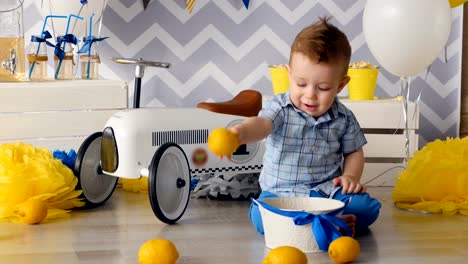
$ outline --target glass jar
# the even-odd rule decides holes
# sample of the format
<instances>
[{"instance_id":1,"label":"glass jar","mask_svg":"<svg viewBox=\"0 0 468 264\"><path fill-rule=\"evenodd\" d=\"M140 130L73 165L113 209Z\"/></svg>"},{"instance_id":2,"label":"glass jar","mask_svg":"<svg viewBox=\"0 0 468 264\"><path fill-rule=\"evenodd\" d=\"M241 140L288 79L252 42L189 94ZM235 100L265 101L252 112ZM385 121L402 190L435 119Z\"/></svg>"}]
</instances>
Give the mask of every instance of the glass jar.
<instances>
[{"instance_id":1,"label":"glass jar","mask_svg":"<svg viewBox=\"0 0 468 264\"><path fill-rule=\"evenodd\" d=\"M74 79L74 65L75 67L74 59L73 48L71 44L66 42L63 50L64 50L65 54L63 58L64 59L61 59L56 56L54 56L55 64L55 79L60 80L70 80Z\"/></svg>"},{"instance_id":2,"label":"glass jar","mask_svg":"<svg viewBox=\"0 0 468 264\"><path fill-rule=\"evenodd\" d=\"M47 80L48 78L47 66L48 60L47 50L47 46L45 43L37 42L31 42L31 49L28 53L27 57L29 64L29 74L28 76L31 81L40 81ZM35 36L38 37L43 37L41 36Z\"/></svg>"},{"instance_id":3,"label":"glass jar","mask_svg":"<svg viewBox=\"0 0 468 264\"><path fill-rule=\"evenodd\" d=\"M0 7L0 60L1 64L0 71L0 81L8 82L9 81L23 81L25 74L25 64L24 57L25 59L24 42L23 7L24 0L2 0Z\"/></svg>"},{"instance_id":4,"label":"glass jar","mask_svg":"<svg viewBox=\"0 0 468 264\"><path fill-rule=\"evenodd\" d=\"M95 53L90 55L86 54L80 55L81 69L81 75L82 79L87 79L94 80L99 78L99 69L100 59L99 54Z\"/></svg>"},{"instance_id":5,"label":"glass jar","mask_svg":"<svg viewBox=\"0 0 468 264\"><path fill-rule=\"evenodd\" d=\"M84 45L80 51L80 57L81 79L89 79L94 80L99 78L99 71L100 57L98 51L98 41L92 41L97 39L96 37L92 36L83 38Z\"/></svg>"}]
</instances>

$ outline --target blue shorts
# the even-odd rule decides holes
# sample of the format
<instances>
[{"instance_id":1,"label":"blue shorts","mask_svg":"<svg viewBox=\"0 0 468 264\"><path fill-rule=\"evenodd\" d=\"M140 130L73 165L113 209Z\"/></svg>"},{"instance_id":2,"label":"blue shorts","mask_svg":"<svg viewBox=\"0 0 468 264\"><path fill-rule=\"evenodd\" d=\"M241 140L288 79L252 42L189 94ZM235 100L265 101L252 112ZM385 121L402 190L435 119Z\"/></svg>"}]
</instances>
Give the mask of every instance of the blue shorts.
<instances>
[{"instance_id":1,"label":"blue shorts","mask_svg":"<svg viewBox=\"0 0 468 264\"><path fill-rule=\"evenodd\" d=\"M368 193L356 194L342 194L340 190L334 193L333 199L344 201L349 200L349 201L345 206L342 214L351 214L356 216L356 230L366 230L378 217L380 211L381 205L379 201L370 197ZM249 216L251 222L255 228L260 234L264 233L262 221L258 206L253 202L250 207ZM272 193L266 191L261 193L257 200L261 200L278 196ZM322 195L315 191L312 191L310 197L323 197Z\"/></svg>"}]
</instances>

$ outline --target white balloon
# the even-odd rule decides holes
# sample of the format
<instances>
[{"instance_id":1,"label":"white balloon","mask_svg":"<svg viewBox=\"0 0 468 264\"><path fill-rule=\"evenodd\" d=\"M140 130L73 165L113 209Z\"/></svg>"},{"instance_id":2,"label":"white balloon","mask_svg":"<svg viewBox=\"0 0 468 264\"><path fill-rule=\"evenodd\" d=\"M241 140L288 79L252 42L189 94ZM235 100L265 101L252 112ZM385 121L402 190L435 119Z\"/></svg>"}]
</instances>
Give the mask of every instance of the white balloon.
<instances>
[{"instance_id":1,"label":"white balloon","mask_svg":"<svg viewBox=\"0 0 468 264\"><path fill-rule=\"evenodd\" d=\"M44 18L49 15L62 15L67 16L71 14L78 15L84 19L82 21L75 18L71 18L68 32L73 34L80 38L88 34L87 28L89 28L89 18L94 12L93 25L96 25L100 18L104 9L107 4L108 0L88 0L86 4L82 7L81 13L79 13L82 6L80 0L43 0L41 8L41 13ZM49 30L54 30L56 36L64 35L67 27L67 19L57 18L49 18L47 25ZM97 28L93 26L93 35L97 35Z\"/></svg>"},{"instance_id":2,"label":"white balloon","mask_svg":"<svg viewBox=\"0 0 468 264\"><path fill-rule=\"evenodd\" d=\"M407 77L415 75L431 64L441 52L448 39L451 26L451 10L447 0L367 0L364 10L363 21L363 30L369 48L372 53L380 64L391 73L400 77Z\"/></svg>"}]
</instances>

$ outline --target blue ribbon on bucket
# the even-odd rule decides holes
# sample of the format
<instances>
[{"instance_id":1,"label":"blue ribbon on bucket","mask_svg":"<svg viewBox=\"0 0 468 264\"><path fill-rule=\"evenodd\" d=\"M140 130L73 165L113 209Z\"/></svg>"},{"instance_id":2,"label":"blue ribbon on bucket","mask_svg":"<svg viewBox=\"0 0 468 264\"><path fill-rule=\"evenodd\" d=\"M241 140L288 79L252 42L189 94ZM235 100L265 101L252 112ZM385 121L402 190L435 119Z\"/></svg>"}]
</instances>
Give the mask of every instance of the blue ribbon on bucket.
<instances>
[{"instance_id":1,"label":"blue ribbon on bucket","mask_svg":"<svg viewBox=\"0 0 468 264\"><path fill-rule=\"evenodd\" d=\"M346 235L351 236L351 232L349 228L344 220L338 217L334 216L343 209L339 209L325 214L314 214L306 212L300 211L284 211L260 201L253 199L254 203L258 203L259 205L272 212L280 215L292 218L294 224L299 225L306 225L312 222L312 228L311 230L319 247L320 250L324 251L328 251L328 248L331 242L335 239L342 236L341 232L338 230L341 228L346 231Z\"/></svg>"}]
</instances>

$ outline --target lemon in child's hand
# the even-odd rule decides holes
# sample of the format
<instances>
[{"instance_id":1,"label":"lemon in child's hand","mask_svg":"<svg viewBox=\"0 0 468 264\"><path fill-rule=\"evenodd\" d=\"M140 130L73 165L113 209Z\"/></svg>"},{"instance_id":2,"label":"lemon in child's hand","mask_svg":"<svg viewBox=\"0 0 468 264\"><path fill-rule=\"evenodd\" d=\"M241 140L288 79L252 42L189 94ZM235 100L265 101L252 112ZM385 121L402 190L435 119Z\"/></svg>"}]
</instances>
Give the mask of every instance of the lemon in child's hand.
<instances>
[{"instance_id":1,"label":"lemon in child's hand","mask_svg":"<svg viewBox=\"0 0 468 264\"><path fill-rule=\"evenodd\" d=\"M176 247L171 241L166 239L159 238L157 239L152 239L145 242L140 248L138 254L138 258L139 264L175 264L178 258L179 258L179 254Z\"/></svg>"},{"instance_id":2,"label":"lemon in child's hand","mask_svg":"<svg viewBox=\"0 0 468 264\"><path fill-rule=\"evenodd\" d=\"M229 156L237 149L239 145L239 141L236 135L232 133L232 132L225 128L218 128L213 130L210 134L208 138L208 147L215 155L220 156Z\"/></svg>"},{"instance_id":3,"label":"lemon in child's hand","mask_svg":"<svg viewBox=\"0 0 468 264\"><path fill-rule=\"evenodd\" d=\"M307 264L307 258L304 252L303 253L300 249L290 246L281 246L271 250L268 254L263 260L263 264Z\"/></svg>"},{"instance_id":4,"label":"lemon in child's hand","mask_svg":"<svg viewBox=\"0 0 468 264\"><path fill-rule=\"evenodd\" d=\"M332 241L329 246L328 253L331 259L336 263L346 263L354 261L358 256L360 252L360 246L359 242L355 239L349 236L342 236Z\"/></svg>"},{"instance_id":5,"label":"lemon in child's hand","mask_svg":"<svg viewBox=\"0 0 468 264\"><path fill-rule=\"evenodd\" d=\"M38 224L44 220L47 216L48 210L46 203L43 201L35 199L30 199L25 202L17 206L16 210L16 214L19 218L21 223L30 224Z\"/></svg>"}]
</instances>

